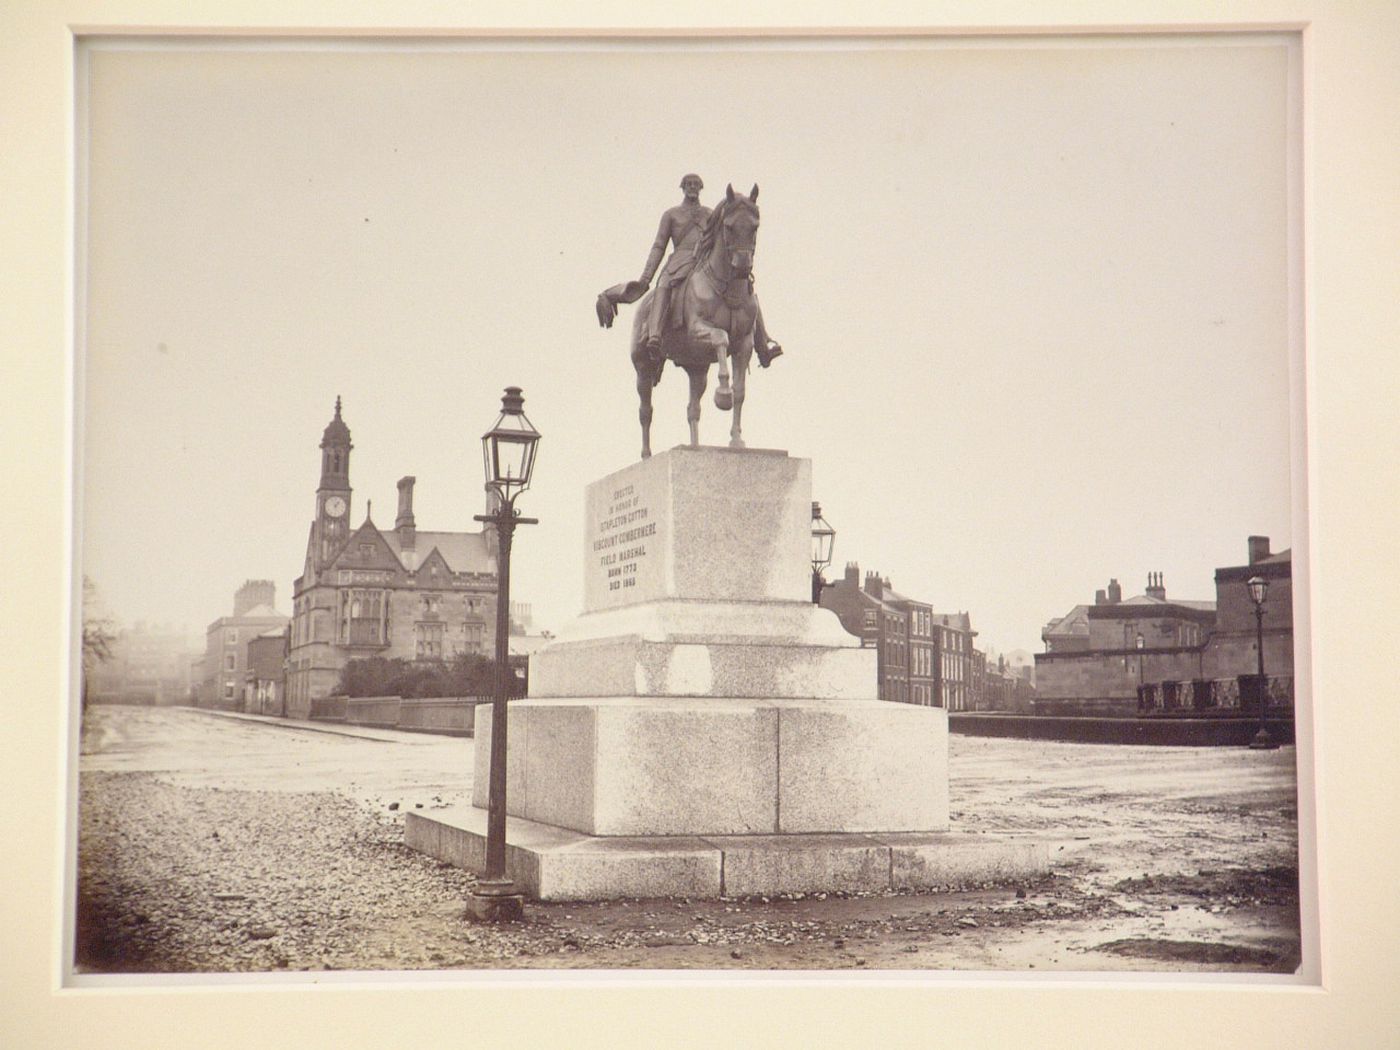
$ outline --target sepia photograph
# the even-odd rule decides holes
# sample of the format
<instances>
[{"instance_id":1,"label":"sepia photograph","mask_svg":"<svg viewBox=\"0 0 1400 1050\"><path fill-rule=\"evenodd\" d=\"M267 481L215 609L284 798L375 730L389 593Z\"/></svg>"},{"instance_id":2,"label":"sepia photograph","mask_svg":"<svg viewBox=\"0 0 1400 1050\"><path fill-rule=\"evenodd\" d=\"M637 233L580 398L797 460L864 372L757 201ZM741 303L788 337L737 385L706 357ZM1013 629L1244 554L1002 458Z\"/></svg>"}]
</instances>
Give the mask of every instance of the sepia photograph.
<instances>
[{"instance_id":1,"label":"sepia photograph","mask_svg":"<svg viewBox=\"0 0 1400 1050\"><path fill-rule=\"evenodd\" d=\"M0 1042L9 1047L761 1047L1376 1047L1395 1031L1394 732L1384 692L1396 472L1396 114L1400 12L1330 0L822 3L630 3L227 1L207 10L155 0L20 0L0 11L4 324L7 359L3 777Z\"/></svg>"},{"instance_id":2,"label":"sepia photograph","mask_svg":"<svg viewBox=\"0 0 1400 1050\"><path fill-rule=\"evenodd\" d=\"M510 38L493 41L94 37L78 41L76 98L75 667L68 983L85 988L112 976L537 971L1165 974L1316 983L1317 947L1304 934L1300 746L1310 740L1302 314L1300 37L1284 31L1128 37Z\"/></svg>"}]
</instances>

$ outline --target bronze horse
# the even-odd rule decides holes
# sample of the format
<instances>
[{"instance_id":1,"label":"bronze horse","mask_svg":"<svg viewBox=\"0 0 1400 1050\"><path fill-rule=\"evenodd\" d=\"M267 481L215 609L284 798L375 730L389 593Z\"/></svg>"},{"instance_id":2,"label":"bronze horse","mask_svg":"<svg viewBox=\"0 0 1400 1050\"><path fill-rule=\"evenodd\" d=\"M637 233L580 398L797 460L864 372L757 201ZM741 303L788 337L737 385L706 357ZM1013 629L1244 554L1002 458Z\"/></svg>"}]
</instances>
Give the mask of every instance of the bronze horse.
<instances>
[{"instance_id":1,"label":"bronze horse","mask_svg":"<svg viewBox=\"0 0 1400 1050\"><path fill-rule=\"evenodd\" d=\"M686 372L691 385L687 412L691 446L699 446L698 426L700 403L707 386L709 366L717 363L719 384L715 392L716 407L733 413L729 447L742 448L741 418L746 376L754 346L757 303L752 287L752 273L759 220L756 184L747 197L735 193L731 184L724 199L711 213L695 252L695 265L672 295L673 312L680 324L666 324L661 343L663 359L657 360L643 345L644 325L655 290L648 292L637 309L632 330L630 355L637 374L643 459L651 455L652 388L658 383L665 360L670 360ZM733 361L732 389L730 365Z\"/></svg>"}]
</instances>

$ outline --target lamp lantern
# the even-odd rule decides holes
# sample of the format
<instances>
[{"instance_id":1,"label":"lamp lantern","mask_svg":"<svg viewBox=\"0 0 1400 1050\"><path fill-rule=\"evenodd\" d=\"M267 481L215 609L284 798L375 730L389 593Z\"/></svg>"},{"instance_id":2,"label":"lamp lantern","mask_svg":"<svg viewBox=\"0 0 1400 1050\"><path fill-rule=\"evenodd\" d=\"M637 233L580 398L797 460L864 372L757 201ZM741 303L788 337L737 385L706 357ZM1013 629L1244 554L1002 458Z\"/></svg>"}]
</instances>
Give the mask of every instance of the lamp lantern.
<instances>
[{"instance_id":1,"label":"lamp lantern","mask_svg":"<svg viewBox=\"0 0 1400 1050\"><path fill-rule=\"evenodd\" d=\"M507 387L503 396L501 414L492 428L481 437L487 486L497 492L503 502L509 504L515 496L529 488L540 436L523 412L523 398L520 386Z\"/></svg>"},{"instance_id":2,"label":"lamp lantern","mask_svg":"<svg viewBox=\"0 0 1400 1050\"><path fill-rule=\"evenodd\" d=\"M812 501L811 540L812 592L813 604L819 603L821 592L825 584L822 574L824 569L830 565L836 532L824 519L818 502Z\"/></svg>"},{"instance_id":3,"label":"lamp lantern","mask_svg":"<svg viewBox=\"0 0 1400 1050\"><path fill-rule=\"evenodd\" d=\"M1248 746L1257 750L1270 750L1278 747L1268 732L1266 721L1268 701L1267 679L1265 673L1262 623L1264 602L1268 591L1268 579L1257 575L1247 581L1247 590L1254 607L1256 622L1257 669L1256 688L1259 709L1259 728Z\"/></svg>"}]
</instances>

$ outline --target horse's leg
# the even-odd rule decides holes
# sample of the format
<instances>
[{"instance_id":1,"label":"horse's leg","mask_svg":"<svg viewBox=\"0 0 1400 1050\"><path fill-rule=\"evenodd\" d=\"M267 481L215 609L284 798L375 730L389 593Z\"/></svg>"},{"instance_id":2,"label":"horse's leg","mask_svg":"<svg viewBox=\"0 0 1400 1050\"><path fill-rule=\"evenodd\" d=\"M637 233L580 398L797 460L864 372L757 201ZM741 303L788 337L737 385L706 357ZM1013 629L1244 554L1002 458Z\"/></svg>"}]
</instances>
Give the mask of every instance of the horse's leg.
<instances>
[{"instance_id":1,"label":"horse's leg","mask_svg":"<svg viewBox=\"0 0 1400 1050\"><path fill-rule=\"evenodd\" d=\"M641 458L647 458L651 456L650 437L650 428L653 416L652 394L653 384L650 370L637 361L636 374L636 384L640 402L639 417L642 434Z\"/></svg>"},{"instance_id":2,"label":"horse's leg","mask_svg":"<svg viewBox=\"0 0 1400 1050\"><path fill-rule=\"evenodd\" d=\"M650 437L650 428L653 416L652 391L656 379L650 359L650 355L646 353L641 343L642 337L644 310L639 310L634 322L631 345L631 358L636 374L636 385L639 397L639 420L642 432L642 444L641 457L645 459L651 456ZM648 306L648 301L644 300L642 306Z\"/></svg>"},{"instance_id":3,"label":"horse's leg","mask_svg":"<svg viewBox=\"0 0 1400 1050\"><path fill-rule=\"evenodd\" d=\"M687 366L686 370L689 378L690 394L687 409L687 417L690 433L690 443L692 447L699 447L699 436L698 425L703 397L707 385L708 365Z\"/></svg>"},{"instance_id":4,"label":"horse's leg","mask_svg":"<svg viewBox=\"0 0 1400 1050\"><path fill-rule=\"evenodd\" d=\"M741 416L746 393L746 381L749 363L753 350L753 338L751 334L741 340L734 355L733 402L730 447L737 448L747 447L742 439Z\"/></svg>"},{"instance_id":5,"label":"horse's leg","mask_svg":"<svg viewBox=\"0 0 1400 1050\"><path fill-rule=\"evenodd\" d=\"M732 392L730 386L729 349L729 335L726 330L704 320L697 318L692 323L689 330L692 342L702 348L707 349L709 353L718 363L718 384L715 395L715 402L718 408L726 411L730 409L732 404Z\"/></svg>"}]
</instances>

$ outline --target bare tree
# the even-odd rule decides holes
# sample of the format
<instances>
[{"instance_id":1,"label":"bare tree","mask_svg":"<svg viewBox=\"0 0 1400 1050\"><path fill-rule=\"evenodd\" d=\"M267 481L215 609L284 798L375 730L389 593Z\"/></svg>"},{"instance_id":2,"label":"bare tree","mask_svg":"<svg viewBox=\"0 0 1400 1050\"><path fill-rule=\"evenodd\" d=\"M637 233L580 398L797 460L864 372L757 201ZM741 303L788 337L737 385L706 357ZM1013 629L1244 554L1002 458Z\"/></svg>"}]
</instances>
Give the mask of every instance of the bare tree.
<instances>
[{"instance_id":1,"label":"bare tree","mask_svg":"<svg viewBox=\"0 0 1400 1050\"><path fill-rule=\"evenodd\" d=\"M88 678L95 667L111 659L116 634L112 620L101 613L96 584L85 574L83 578L82 635L82 708L86 710L88 697Z\"/></svg>"}]
</instances>

